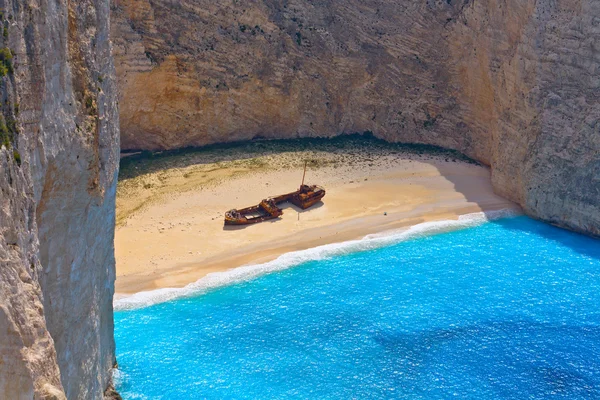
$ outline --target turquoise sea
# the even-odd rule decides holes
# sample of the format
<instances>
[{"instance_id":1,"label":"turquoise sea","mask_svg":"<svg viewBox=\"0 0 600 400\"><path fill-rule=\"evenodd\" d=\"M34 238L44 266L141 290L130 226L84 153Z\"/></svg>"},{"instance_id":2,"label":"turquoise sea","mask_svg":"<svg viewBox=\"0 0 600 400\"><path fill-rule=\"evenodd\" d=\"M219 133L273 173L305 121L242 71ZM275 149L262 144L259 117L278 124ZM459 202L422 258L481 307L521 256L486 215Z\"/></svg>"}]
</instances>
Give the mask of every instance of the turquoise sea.
<instances>
[{"instance_id":1,"label":"turquoise sea","mask_svg":"<svg viewBox=\"0 0 600 400\"><path fill-rule=\"evenodd\" d=\"M281 258L266 269L248 268L210 279L182 291L163 291L118 304L115 318L117 357L120 369L116 376L117 387L124 399L600 399L600 242L520 216L480 224L464 223L465 229L448 232L431 224L403 235L371 239L326 247ZM218 286L230 279L230 285Z\"/></svg>"}]
</instances>

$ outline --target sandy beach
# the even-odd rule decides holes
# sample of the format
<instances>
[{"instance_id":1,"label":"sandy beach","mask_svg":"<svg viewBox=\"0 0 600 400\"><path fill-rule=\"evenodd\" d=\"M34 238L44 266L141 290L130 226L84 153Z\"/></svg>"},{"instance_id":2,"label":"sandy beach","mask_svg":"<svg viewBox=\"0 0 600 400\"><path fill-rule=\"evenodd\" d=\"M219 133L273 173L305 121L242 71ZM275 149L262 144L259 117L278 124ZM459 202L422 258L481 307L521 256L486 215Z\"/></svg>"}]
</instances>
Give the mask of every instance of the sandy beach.
<instances>
[{"instance_id":1,"label":"sandy beach","mask_svg":"<svg viewBox=\"0 0 600 400\"><path fill-rule=\"evenodd\" d=\"M271 260L284 253L363 237L368 234L398 229L427 221L456 219L459 215L503 209L517 209L516 205L494 194L491 186L489 168L465 161L460 155L444 152L434 154L391 146L375 145L371 148L356 150L350 143L339 147L331 146L295 149L261 148L253 152L243 148L174 155L152 160L133 161L124 166L117 194L117 227L115 240L117 265L116 291L119 296L164 287L182 287L201 278L209 273ZM223 224L223 213L232 208L240 208L256 204L263 198L295 190L301 182L304 160L309 160L306 183L322 185L328 191L323 203L303 212L291 205L284 207L284 215L279 219L241 228L226 228Z\"/></svg>"}]
</instances>

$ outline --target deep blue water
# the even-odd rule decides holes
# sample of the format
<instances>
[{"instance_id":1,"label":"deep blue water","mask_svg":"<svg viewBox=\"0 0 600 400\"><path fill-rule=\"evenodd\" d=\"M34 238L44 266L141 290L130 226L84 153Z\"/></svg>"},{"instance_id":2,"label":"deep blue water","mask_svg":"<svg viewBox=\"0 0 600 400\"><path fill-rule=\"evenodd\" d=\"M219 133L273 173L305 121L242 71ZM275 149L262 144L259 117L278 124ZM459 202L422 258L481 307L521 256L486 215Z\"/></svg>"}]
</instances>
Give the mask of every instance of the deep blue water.
<instances>
[{"instance_id":1,"label":"deep blue water","mask_svg":"<svg viewBox=\"0 0 600 400\"><path fill-rule=\"evenodd\" d=\"M284 399L466 399L581 399L600 398L600 241L575 234L523 217L502 219L473 228L410 240L388 247L309 262L290 269L213 290L202 295L115 314L117 357L121 372L117 387L125 399Z\"/></svg>"}]
</instances>

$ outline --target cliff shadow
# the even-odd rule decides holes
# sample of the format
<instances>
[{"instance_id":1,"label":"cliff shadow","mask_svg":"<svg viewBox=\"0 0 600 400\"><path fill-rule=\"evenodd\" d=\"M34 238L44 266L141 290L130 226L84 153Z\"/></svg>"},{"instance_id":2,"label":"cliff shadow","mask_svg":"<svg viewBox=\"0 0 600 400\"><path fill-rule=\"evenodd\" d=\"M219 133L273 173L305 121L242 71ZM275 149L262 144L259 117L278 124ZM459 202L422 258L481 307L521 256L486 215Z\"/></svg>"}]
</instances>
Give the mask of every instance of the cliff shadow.
<instances>
[{"instance_id":1,"label":"cliff shadow","mask_svg":"<svg viewBox=\"0 0 600 400\"><path fill-rule=\"evenodd\" d=\"M527 216L523 211L520 206L495 194L491 182L491 171L487 166L481 166L488 171L488 175L476 175L471 177L454 173L453 168L448 163L444 164L434 159L425 161L437 168L441 176L453 185L454 189L463 196L467 202L478 206L489 221L511 231L518 231L525 234L533 234L541 236L548 240L569 248L582 255L596 259L600 259L600 239L573 231ZM507 217L499 217L498 210L508 209L516 211L514 215L507 214Z\"/></svg>"},{"instance_id":2,"label":"cliff shadow","mask_svg":"<svg viewBox=\"0 0 600 400\"><path fill-rule=\"evenodd\" d=\"M471 159L458 152L435 146L419 144L391 143L375 138L370 131L360 134L344 135L328 138L323 137L275 140L259 139L249 141L210 145L202 147L192 147L174 150L162 151L151 151L129 150L121 153L119 180L132 179L141 175L154 173L170 169L230 162L250 161L255 160L255 165L249 166L261 168L259 157L287 153L305 152L306 157L293 159L294 166L301 167L306 159L310 168L316 168L322 164L319 155L324 153L350 156L367 161L383 151L393 154L403 153L416 157L426 157L431 154L461 161L475 163ZM270 165L264 165L267 169Z\"/></svg>"},{"instance_id":3,"label":"cliff shadow","mask_svg":"<svg viewBox=\"0 0 600 400\"><path fill-rule=\"evenodd\" d=\"M531 218L526 222L510 218L492 220L491 222L511 231L517 231L526 234L532 234L544 237L547 240L569 248L574 251L584 256L600 260L600 239L572 231L535 219Z\"/></svg>"}]
</instances>

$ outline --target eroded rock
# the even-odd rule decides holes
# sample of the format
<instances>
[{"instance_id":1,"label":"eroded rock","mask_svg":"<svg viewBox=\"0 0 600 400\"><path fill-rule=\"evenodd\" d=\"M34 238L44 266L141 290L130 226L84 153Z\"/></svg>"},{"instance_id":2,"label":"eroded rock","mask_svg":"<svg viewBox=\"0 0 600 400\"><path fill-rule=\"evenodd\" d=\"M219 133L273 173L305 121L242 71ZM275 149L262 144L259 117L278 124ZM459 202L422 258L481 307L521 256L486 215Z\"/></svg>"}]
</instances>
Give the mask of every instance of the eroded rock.
<instances>
[{"instance_id":1,"label":"eroded rock","mask_svg":"<svg viewBox=\"0 0 600 400\"><path fill-rule=\"evenodd\" d=\"M3 100L0 109L9 134L0 149L0 396L7 399L102 399L109 382L114 359L112 300L115 276L113 243L115 190L118 162L118 119L114 70L108 32L109 5L107 1L47 2L35 0L19 0L8 5L1 14L4 27L2 46L12 54L11 64L0 84Z\"/></svg>"}]
</instances>

